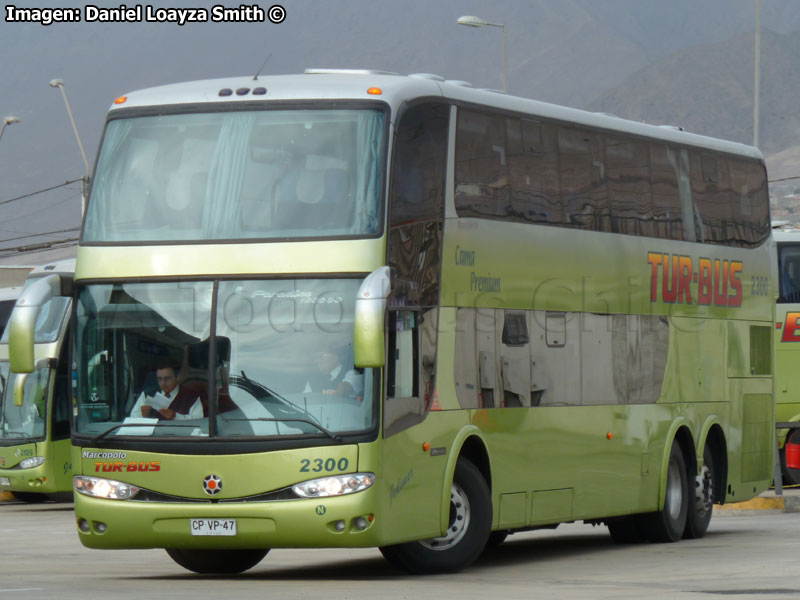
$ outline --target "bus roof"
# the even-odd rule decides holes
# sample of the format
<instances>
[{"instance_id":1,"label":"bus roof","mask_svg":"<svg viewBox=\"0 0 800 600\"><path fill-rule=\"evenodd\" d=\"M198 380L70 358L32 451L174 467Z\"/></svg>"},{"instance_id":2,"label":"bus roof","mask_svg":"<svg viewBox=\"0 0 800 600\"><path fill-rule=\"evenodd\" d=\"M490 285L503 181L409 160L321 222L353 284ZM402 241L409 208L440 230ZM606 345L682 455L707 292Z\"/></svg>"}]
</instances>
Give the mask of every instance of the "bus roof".
<instances>
[{"instance_id":1,"label":"bus roof","mask_svg":"<svg viewBox=\"0 0 800 600\"><path fill-rule=\"evenodd\" d=\"M800 229L796 228L789 229L772 229L772 236L777 244L784 243L795 242L800 243Z\"/></svg>"},{"instance_id":2,"label":"bus roof","mask_svg":"<svg viewBox=\"0 0 800 600\"><path fill-rule=\"evenodd\" d=\"M308 69L304 74L261 76L256 79L252 76L204 80L160 86L131 92L119 98L110 108L110 113L126 108L205 103L275 102L301 100L381 100L390 105L394 113L407 100L422 97L437 97L467 104L478 105L575 123L606 130L613 130L675 143L690 145L763 160L759 149L739 143L688 133L677 127L645 124L602 113L595 113L513 96L495 90L475 89L468 82L447 80L435 75L422 73L405 76L383 71L344 69Z\"/></svg>"},{"instance_id":3,"label":"bus roof","mask_svg":"<svg viewBox=\"0 0 800 600\"><path fill-rule=\"evenodd\" d=\"M0 288L0 302L7 301L14 301L18 298L21 293L23 288L20 286L16 286L14 287Z\"/></svg>"},{"instance_id":4,"label":"bus roof","mask_svg":"<svg viewBox=\"0 0 800 600\"><path fill-rule=\"evenodd\" d=\"M33 268L28 275L28 279L36 278L55 273L56 274L74 274L76 259L64 259L66 260L56 261Z\"/></svg>"}]
</instances>

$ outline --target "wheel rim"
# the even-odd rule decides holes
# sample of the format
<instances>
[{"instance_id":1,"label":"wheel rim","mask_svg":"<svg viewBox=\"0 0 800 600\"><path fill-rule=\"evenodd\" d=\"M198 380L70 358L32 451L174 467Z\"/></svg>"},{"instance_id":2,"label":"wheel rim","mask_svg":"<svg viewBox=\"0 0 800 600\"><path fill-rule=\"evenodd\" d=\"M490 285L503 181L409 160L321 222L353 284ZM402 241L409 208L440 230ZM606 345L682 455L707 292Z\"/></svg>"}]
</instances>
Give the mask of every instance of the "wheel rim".
<instances>
[{"instance_id":1,"label":"wheel rim","mask_svg":"<svg viewBox=\"0 0 800 600\"><path fill-rule=\"evenodd\" d=\"M447 532L445 536L422 541L419 543L423 546L429 549L439 551L446 550L458 544L464 536L469 527L470 517L470 508L469 501L463 490L458 484L454 482L451 489L450 509L449 522Z\"/></svg>"},{"instance_id":2,"label":"wheel rim","mask_svg":"<svg viewBox=\"0 0 800 600\"><path fill-rule=\"evenodd\" d=\"M701 469L701 473L696 477L695 490L696 501L695 504L697 511L702 516L712 509L713 489L713 481L712 472L705 464Z\"/></svg>"},{"instance_id":3,"label":"wheel rim","mask_svg":"<svg viewBox=\"0 0 800 600\"><path fill-rule=\"evenodd\" d=\"M679 519L682 508L683 497L683 493L679 468L677 462L670 461L668 472L667 488L666 495L667 509L670 517L674 520Z\"/></svg>"}]
</instances>

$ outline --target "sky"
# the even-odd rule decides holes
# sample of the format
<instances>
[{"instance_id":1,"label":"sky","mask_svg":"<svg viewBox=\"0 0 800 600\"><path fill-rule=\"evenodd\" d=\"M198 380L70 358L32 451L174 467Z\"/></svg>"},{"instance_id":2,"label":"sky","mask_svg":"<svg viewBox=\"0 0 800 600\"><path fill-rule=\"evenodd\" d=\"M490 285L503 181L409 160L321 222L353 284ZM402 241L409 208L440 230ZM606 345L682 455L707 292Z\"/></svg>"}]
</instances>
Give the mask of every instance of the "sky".
<instances>
[{"instance_id":1,"label":"sky","mask_svg":"<svg viewBox=\"0 0 800 600\"><path fill-rule=\"evenodd\" d=\"M145 22L146 13L165 8L205 9L211 18L213 2L185 0L180 2L126 3L127 8L141 7L141 22L136 14L126 22L85 21L94 11L86 7L118 8L122 2L32 2L24 0L13 5L29 11L12 13L4 3L0 24L0 70L0 119L14 115L21 121L7 126L0 140L0 262L39 263L37 252L18 253L16 248L45 241L75 240L80 222L80 178L87 173L61 90L47 84L60 77L89 165L92 170L106 113L114 98L135 89L188 80L255 74L265 61L263 74L297 73L308 67L377 68L403 73L429 72L473 82L477 87L502 88L503 40L500 28L469 28L456 25L457 18L468 13L505 26L510 93L583 108L606 89L619 83L654 61L687 46L716 42L754 28L755 0L497 0L490 4L474 0L282 0L241 4L262 10L265 17L279 1L285 17L280 23L264 22ZM800 30L800 10L791 9L796 0L762 0L762 24L782 33ZM81 21L46 24L19 21L20 16L36 16L36 10L55 7L76 9ZM240 2L218 2L228 8L240 7Z\"/></svg>"}]
</instances>

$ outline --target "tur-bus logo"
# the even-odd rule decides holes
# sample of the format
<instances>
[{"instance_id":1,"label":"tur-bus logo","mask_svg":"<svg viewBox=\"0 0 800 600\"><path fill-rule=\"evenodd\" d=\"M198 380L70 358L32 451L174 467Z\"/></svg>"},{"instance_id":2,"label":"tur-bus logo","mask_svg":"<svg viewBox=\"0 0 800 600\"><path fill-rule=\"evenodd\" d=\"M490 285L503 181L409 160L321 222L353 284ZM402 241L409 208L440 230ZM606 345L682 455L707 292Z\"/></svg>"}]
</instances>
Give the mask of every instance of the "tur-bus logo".
<instances>
[{"instance_id":1,"label":"tur-bus logo","mask_svg":"<svg viewBox=\"0 0 800 600\"><path fill-rule=\"evenodd\" d=\"M695 262L692 257L680 255L648 252L647 260L651 267L651 289L650 300L654 302L661 301L669 303L741 307L744 291L738 274L742 272L743 263L739 261L720 259L700 258Z\"/></svg>"},{"instance_id":2,"label":"tur-bus logo","mask_svg":"<svg viewBox=\"0 0 800 600\"><path fill-rule=\"evenodd\" d=\"M781 342L800 342L800 312L787 312L783 325L780 322L776 323L776 328L779 329L783 328Z\"/></svg>"}]
</instances>

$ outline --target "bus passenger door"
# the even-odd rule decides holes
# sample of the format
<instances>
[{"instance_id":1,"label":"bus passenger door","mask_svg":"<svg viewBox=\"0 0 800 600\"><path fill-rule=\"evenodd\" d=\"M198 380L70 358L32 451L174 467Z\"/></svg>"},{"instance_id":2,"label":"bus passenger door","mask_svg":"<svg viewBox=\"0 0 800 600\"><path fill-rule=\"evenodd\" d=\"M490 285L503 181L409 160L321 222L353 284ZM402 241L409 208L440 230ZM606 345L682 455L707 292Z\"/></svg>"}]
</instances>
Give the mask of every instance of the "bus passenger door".
<instances>
[{"instance_id":1,"label":"bus passenger door","mask_svg":"<svg viewBox=\"0 0 800 600\"><path fill-rule=\"evenodd\" d=\"M425 312L408 310L390 310L388 317L388 351L386 363L386 394L383 404L382 419L383 449L383 481L386 512L383 522L384 533L394 541L430 538L440 536L441 493L448 456L423 450L423 444L430 444L431 448L446 447L448 442L438 437L446 434L448 428L441 425L442 411L429 412L433 400L437 319L437 309Z\"/></svg>"}]
</instances>

